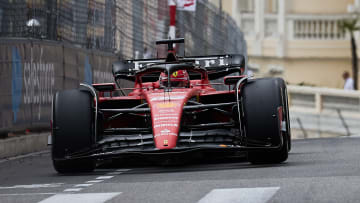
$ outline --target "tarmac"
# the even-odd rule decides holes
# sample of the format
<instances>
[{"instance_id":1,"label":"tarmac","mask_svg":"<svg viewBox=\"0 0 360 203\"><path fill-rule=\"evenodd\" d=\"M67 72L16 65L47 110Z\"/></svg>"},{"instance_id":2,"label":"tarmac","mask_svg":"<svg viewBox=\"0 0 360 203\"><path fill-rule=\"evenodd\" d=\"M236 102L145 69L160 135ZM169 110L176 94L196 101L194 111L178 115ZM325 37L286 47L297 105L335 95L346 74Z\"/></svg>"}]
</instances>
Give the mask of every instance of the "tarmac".
<instances>
[{"instance_id":1,"label":"tarmac","mask_svg":"<svg viewBox=\"0 0 360 203\"><path fill-rule=\"evenodd\" d=\"M0 159L7 159L32 153L40 152L49 149L49 144L51 143L50 138L50 132L34 132L32 133L22 134L10 136L4 139L0 139ZM292 140L299 139L320 138L337 137L341 137L345 135L340 134L329 132L321 132L314 130L306 130L305 133L302 129L292 128L291 132L292 132Z\"/></svg>"}]
</instances>

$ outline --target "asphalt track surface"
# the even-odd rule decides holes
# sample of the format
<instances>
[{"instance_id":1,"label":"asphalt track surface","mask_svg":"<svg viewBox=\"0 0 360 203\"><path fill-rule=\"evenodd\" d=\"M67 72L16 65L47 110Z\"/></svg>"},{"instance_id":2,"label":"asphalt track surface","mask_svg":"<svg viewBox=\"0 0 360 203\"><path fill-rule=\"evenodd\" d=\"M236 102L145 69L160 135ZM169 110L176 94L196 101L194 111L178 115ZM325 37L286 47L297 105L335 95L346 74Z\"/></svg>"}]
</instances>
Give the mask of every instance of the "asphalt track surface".
<instances>
[{"instance_id":1,"label":"asphalt track surface","mask_svg":"<svg viewBox=\"0 0 360 203\"><path fill-rule=\"evenodd\" d=\"M179 166L128 165L124 167L102 167L91 173L84 174L62 175L57 174L52 167L49 152L39 153L29 156L11 160L0 161L0 203L13 202L28 203L35 202L50 203L59 202L63 203L80 202L119 202L123 203L132 202L179 202L183 203L206 202L254 202L258 203L265 202L360 202L360 138L356 137L340 138L330 138L299 140L293 141L293 147L287 162L279 165L252 165L239 159L233 159L218 161L210 161Z\"/></svg>"}]
</instances>

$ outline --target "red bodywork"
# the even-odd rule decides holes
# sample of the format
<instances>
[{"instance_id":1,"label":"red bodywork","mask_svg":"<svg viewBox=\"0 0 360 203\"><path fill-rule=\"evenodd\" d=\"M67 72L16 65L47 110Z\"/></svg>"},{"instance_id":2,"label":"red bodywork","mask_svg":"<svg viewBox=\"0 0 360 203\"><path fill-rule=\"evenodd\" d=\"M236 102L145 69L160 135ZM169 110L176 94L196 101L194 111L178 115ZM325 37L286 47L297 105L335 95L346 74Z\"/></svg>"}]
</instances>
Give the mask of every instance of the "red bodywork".
<instances>
[{"instance_id":1,"label":"red bodywork","mask_svg":"<svg viewBox=\"0 0 360 203\"><path fill-rule=\"evenodd\" d=\"M238 55L204 56L177 58L172 43L183 43L183 39L157 41L157 44L168 44L168 55L165 59L131 60L117 63L113 68L113 73L119 89L115 89L115 84L93 84L99 98L97 102L99 114L98 127L98 149L107 153L140 153L155 152L160 150L167 151L190 150L202 148L234 147L238 149L242 138L238 117L234 118L234 110L239 109L236 101L235 86L244 76L230 76L225 83L210 83L210 78L220 79L232 73L237 73L241 75L244 71L243 64L243 57ZM123 88L121 82L126 81L134 81L133 88ZM223 86L221 92L212 86L217 85ZM118 96L115 92L121 92L123 96Z\"/></svg>"},{"instance_id":2,"label":"red bodywork","mask_svg":"<svg viewBox=\"0 0 360 203\"><path fill-rule=\"evenodd\" d=\"M186 88L172 88L171 92L166 92L165 89L159 89L159 81L142 83L136 82L134 90L127 95L129 96L113 97L110 91L110 97L104 97L104 92L99 93L99 105L105 102L111 102L123 100L129 102L142 101L147 102L151 112L152 132L156 149L171 149L177 146L177 141L181 126L181 121L184 107L190 98L195 98L199 101L201 97L215 94L220 95L225 94L234 95L234 90L224 91L216 91L209 82L206 73L204 73L204 79L200 80L190 80L190 87ZM117 127L126 126L129 124L123 123L105 123L106 127L117 125ZM94 84L95 87L104 84ZM137 122L135 119L128 122ZM224 120L223 118L219 118L219 120Z\"/></svg>"}]
</instances>

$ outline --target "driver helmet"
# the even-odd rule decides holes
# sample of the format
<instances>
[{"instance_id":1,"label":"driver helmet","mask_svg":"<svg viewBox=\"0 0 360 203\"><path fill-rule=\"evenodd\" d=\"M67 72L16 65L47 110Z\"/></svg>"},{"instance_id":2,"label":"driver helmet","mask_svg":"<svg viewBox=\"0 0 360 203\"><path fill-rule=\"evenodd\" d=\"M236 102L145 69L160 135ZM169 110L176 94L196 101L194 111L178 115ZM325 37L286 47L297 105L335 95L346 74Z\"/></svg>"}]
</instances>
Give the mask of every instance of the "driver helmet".
<instances>
[{"instance_id":1,"label":"driver helmet","mask_svg":"<svg viewBox=\"0 0 360 203\"><path fill-rule=\"evenodd\" d=\"M189 85L189 76L186 70L180 70L173 72L170 76L170 86L173 87L188 87ZM167 75L163 72L160 76L160 81L163 86L167 87L168 85L168 79Z\"/></svg>"}]
</instances>

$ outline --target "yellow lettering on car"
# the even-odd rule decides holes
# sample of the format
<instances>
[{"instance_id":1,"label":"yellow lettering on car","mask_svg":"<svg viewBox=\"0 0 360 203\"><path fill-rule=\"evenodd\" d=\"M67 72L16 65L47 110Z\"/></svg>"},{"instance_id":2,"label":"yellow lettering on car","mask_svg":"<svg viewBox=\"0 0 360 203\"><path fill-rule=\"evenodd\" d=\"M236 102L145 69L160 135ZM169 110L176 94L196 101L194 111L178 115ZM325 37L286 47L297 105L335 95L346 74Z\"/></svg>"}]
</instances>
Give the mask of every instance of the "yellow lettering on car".
<instances>
[{"instance_id":1,"label":"yellow lettering on car","mask_svg":"<svg viewBox=\"0 0 360 203\"><path fill-rule=\"evenodd\" d=\"M171 102L166 102L168 103L161 103L157 104L157 107L160 108L171 108L176 106L176 104Z\"/></svg>"}]
</instances>

